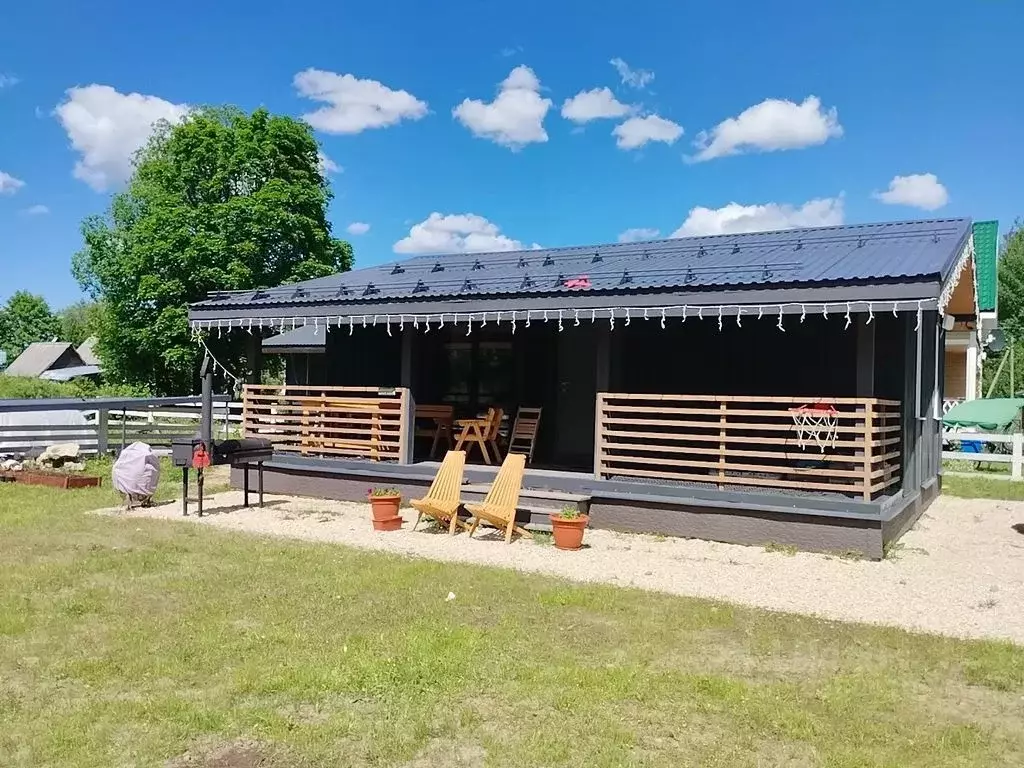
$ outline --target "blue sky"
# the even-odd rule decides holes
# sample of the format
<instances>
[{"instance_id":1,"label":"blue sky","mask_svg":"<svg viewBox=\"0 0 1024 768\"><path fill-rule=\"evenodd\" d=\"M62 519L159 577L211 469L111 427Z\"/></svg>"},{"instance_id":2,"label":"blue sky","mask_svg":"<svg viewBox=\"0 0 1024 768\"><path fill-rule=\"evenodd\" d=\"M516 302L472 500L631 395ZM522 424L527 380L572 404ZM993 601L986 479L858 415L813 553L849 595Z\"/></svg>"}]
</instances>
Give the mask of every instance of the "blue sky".
<instances>
[{"instance_id":1,"label":"blue sky","mask_svg":"<svg viewBox=\"0 0 1024 768\"><path fill-rule=\"evenodd\" d=\"M325 153L340 170L330 174L335 196L329 215L337 234L350 238L360 267L395 258L395 252L468 250L595 243L629 237L960 215L1009 222L1024 211L1019 174L1024 166L1024 104L1019 46L1024 4L1010 1L809 3L534 2L311 2L291 5L258 0L176 4L40 2L5 7L0 33L0 300L21 288L44 294L56 308L81 296L69 270L83 216L102 212L127 171L129 152L142 141L153 116L178 116L189 104L224 103L310 117ZM363 234L345 235L353 222L370 226Z\"/></svg>"}]
</instances>

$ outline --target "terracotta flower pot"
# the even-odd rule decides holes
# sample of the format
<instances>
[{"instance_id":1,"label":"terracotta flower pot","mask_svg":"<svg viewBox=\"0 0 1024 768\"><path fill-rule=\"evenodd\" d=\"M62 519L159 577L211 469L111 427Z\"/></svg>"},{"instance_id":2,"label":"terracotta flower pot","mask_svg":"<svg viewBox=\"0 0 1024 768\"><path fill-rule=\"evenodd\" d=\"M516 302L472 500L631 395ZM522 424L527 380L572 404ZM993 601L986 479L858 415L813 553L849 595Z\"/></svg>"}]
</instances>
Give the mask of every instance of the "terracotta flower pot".
<instances>
[{"instance_id":1,"label":"terracotta flower pot","mask_svg":"<svg viewBox=\"0 0 1024 768\"><path fill-rule=\"evenodd\" d=\"M395 495L391 496L370 496L369 499L371 504L373 517L374 521L380 521L387 520L398 517L398 513L401 501L401 495Z\"/></svg>"},{"instance_id":2,"label":"terracotta flower pot","mask_svg":"<svg viewBox=\"0 0 1024 768\"><path fill-rule=\"evenodd\" d=\"M550 515L555 548L566 550L576 550L581 549L585 530L589 522L589 516L584 515L574 518L564 518L557 514Z\"/></svg>"},{"instance_id":3,"label":"terracotta flower pot","mask_svg":"<svg viewBox=\"0 0 1024 768\"><path fill-rule=\"evenodd\" d=\"M393 531L400 530L404 520L402 517L397 516L392 518L380 520L376 519L373 520L373 526L376 531Z\"/></svg>"}]
</instances>

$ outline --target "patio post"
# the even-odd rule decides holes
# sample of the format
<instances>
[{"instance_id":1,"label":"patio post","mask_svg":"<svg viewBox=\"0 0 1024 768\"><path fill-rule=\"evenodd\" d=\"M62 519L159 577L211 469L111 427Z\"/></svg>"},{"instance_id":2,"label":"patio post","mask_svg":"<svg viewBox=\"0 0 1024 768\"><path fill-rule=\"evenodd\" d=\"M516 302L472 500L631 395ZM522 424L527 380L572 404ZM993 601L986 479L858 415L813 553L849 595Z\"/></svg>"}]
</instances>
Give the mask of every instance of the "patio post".
<instances>
[{"instance_id":1,"label":"patio post","mask_svg":"<svg viewBox=\"0 0 1024 768\"><path fill-rule=\"evenodd\" d=\"M414 424L415 404L410 388L404 387L400 390L400 410L401 418L399 442L399 451L398 464L407 465L413 462L413 454L415 434Z\"/></svg>"}]
</instances>

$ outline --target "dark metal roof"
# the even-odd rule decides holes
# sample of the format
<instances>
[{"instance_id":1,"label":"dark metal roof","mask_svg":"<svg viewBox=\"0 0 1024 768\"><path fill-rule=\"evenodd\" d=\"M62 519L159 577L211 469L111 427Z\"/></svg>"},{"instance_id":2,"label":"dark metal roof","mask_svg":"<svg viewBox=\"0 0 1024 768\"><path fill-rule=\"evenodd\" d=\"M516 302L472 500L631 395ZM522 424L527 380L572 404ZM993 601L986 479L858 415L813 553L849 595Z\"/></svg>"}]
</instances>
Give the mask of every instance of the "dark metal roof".
<instances>
[{"instance_id":1,"label":"dark metal roof","mask_svg":"<svg viewBox=\"0 0 1024 768\"><path fill-rule=\"evenodd\" d=\"M325 328L316 328L312 324L265 339L262 343L263 352L278 353L293 351L324 351L327 333Z\"/></svg>"},{"instance_id":2,"label":"dark metal roof","mask_svg":"<svg viewBox=\"0 0 1024 768\"><path fill-rule=\"evenodd\" d=\"M971 232L971 221L967 218L880 223L756 233L680 238L643 242L475 254L425 255L300 283L261 290L216 293L193 305L193 310L218 310L236 307L379 304L397 301L430 301L484 297L521 297L568 293L585 295L715 290L873 283L946 278Z\"/></svg>"}]
</instances>

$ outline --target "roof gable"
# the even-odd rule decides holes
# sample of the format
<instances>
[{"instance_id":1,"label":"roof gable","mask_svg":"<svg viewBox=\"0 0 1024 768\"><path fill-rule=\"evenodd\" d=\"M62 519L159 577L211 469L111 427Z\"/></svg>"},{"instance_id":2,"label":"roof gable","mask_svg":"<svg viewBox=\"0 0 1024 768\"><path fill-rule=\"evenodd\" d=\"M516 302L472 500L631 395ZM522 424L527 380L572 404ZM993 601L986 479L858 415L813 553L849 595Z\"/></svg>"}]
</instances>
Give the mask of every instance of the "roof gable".
<instances>
[{"instance_id":1,"label":"roof gable","mask_svg":"<svg viewBox=\"0 0 1024 768\"><path fill-rule=\"evenodd\" d=\"M978 311L993 311L997 310L998 289L997 266L998 244L998 221L986 221L973 223L974 255L976 272Z\"/></svg>"},{"instance_id":2,"label":"roof gable","mask_svg":"<svg viewBox=\"0 0 1024 768\"><path fill-rule=\"evenodd\" d=\"M72 345L68 343L52 343L36 342L28 346L4 371L6 375L38 377L44 372L56 367L70 367L84 364Z\"/></svg>"}]
</instances>

